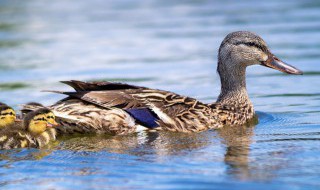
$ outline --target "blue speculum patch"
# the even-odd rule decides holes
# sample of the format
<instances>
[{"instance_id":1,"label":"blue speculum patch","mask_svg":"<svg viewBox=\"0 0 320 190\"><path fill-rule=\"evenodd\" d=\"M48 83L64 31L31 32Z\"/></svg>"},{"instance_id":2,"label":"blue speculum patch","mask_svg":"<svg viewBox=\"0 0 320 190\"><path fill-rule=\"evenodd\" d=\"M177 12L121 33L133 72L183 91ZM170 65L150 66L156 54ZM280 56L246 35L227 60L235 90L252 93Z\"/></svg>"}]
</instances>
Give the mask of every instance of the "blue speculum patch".
<instances>
[{"instance_id":1,"label":"blue speculum patch","mask_svg":"<svg viewBox=\"0 0 320 190\"><path fill-rule=\"evenodd\" d=\"M149 109L147 108L131 108L126 110L136 121L146 127L150 128L154 128L158 126L159 125L155 122L159 119L156 114Z\"/></svg>"}]
</instances>

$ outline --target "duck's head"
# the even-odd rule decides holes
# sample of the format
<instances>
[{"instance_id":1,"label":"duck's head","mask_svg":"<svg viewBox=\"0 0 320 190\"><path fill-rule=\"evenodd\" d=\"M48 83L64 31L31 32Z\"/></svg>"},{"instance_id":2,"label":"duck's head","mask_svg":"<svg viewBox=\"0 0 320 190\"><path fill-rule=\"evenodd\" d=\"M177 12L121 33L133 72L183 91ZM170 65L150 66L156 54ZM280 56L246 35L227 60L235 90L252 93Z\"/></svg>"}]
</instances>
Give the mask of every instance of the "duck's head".
<instances>
[{"instance_id":1,"label":"duck's head","mask_svg":"<svg viewBox=\"0 0 320 190\"><path fill-rule=\"evenodd\" d=\"M262 38L255 34L251 32L245 31L239 31L237 32L233 32L227 35L221 44L218 57L219 61L218 66L218 71L220 75L227 74L234 70L246 68L248 66L258 64L278 70L285 73L298 75L302 74L302 71L290 65L285 63L275 56L271 52Z\"/></svg>"},{"instance_id":2,"label":"duck's head","mask_svg":"<svg viewBox=\"0 0 320 190\"><path fill-rule=\"evenodd\" d=\"M56 126L60 125L56 122L56 118L53 112L51 111L47 113L46 116L48 123L52 125L50 126Z\"/></svg>"},{"instance_id":3,"label":"duck's head","mask_svg":"<svg viewBox=\"0 0 320 190\"><path fill-rule=\"evenodd\" d=\"M3 105L0 105L0 128L2 128L8 126L13 125L16 119L16 114L14 110L10 107L5 104L1 104Z\"/></svg>"},{"instance_id":4,"label":"duck's head","mask_svg":"<svg viewBox=\"0 0 320 190\"><path fill-rule=\"evenodd\" d=\"M36 102L30 102L25 104L26 106L30 106L38 108L40 108L45 107L41 104ZM25 109L24 106L21 110L22 119L26 114L29 114L27 113L31 112L33 111L29 109Z\"/></svg>"},{"instance_id":5,"label":"duck's head","mask_svg":"<svg viewBox=\"0 0 320 190\"><path fill-rule=\"evenodd\" d=\"M24 126L28 132L29 130L29 132L34 135L38 135L46 131L47 129L56 125L55 118L53 114L50 109L44 108L42 108L35 111L29 113L25 116L24 121ZM53 115L53 119L52 117Z\"/></svg>"}]
</instances>

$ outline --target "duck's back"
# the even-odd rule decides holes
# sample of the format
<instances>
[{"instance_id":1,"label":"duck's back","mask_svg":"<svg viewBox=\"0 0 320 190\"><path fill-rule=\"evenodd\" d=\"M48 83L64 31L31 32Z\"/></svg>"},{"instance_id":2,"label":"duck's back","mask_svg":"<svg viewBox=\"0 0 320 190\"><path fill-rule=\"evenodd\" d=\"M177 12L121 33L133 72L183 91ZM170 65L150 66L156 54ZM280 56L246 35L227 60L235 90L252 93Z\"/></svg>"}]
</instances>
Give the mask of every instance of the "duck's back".
<instances>
[{"instance_id":1,"label":"duck's back","mask_svg":"<svg viewBox=\"0 0 320 190\"><path fill-rule=\"evenodd\" d=\"M89 83L78 81L69 81L63 82L73 87L77 91L73 92L58 92L70 96L58 102L54 105L50 107L58 118L58 121L64 125L63 132L71 133L76 132L84 133L92 132L118 134L124 134L133 132L142 128L173 131L190 132L202 131L212 128L217 128L221 127L221 122L214 110L207 105L195 99L183 96L170 92L125 84L105 82L99 83Z\"/></svg>"}]
</instances>

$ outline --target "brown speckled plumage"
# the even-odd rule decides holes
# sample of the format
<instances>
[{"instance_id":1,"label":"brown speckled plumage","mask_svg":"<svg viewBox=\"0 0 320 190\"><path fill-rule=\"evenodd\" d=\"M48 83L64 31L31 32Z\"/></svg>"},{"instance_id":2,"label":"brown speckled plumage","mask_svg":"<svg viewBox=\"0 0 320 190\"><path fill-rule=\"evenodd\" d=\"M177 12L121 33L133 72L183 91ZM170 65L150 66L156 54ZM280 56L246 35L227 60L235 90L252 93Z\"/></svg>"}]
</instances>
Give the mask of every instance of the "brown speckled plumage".
<instances>
[{"instance_id":1,"label":"brown speckled plumage","mask_svg":"<svg viewBox=\"0 0 320 190\"><path fill-rule=\"evenodd\" d=\"M215 129L220 128L226 125L232 126L244 124L253 118L255 113L251 102L247 93L245 76L246 67L255 64L260 64L269 67L291 74L302 74L302 72L295 68L282 62L270 52L265 42L258 36L250 32L241 31L231 33L224 39L219 49L218 62L218 71L221 81L221 91L219 96L217 102L210 104L203 103L195 99L183 96L170 92L125 84L106 82L95 82L65 81L64 83L74 88L76 92L58 92L69 96L50 107L60 120L60 123L65 126L59 130L65 133L71 133L75 132L86 133L92 132L99 133L122 134L132 133L142 128L144 129L176 131L181 132L197 132L209 129ZM139 123L139 120L128 111L130 109L144 109L156 119L157 127L152 127Z\"/></svg>"}]
</instances>

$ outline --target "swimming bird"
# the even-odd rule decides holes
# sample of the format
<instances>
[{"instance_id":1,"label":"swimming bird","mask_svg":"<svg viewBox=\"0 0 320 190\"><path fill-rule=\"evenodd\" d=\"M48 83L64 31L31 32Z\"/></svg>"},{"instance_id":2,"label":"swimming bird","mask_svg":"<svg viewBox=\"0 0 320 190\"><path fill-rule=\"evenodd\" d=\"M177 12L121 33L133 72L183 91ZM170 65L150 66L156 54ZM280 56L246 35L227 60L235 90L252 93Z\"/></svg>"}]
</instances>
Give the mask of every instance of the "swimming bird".
<instances>
[{"instance_id":1,"label":"swimming bird","mask_svg":"<svg viewBox=\"0 0 320 190\"><path fill-rule=\"evenodd\" d=\"M51 141L56 140L56 130L52 127L57 125L53 118L51 118L53 114L48 108L42 108L35 111L30 112L24 117L23 122L17 124L13 126L6 130L0 130L0 149L27 148L25 147L40 148L46 145ZM50 120L46 119L50 116Z\"/></svg>"},{"instance_id":2,"label":"swimming bird","mask_svg":"<svg viewBox=\"0 0 320 190\"><path fill-rule=\"evenodd\" d=\"M9 106L5 104L0 102L0 131L12 126L15 123L16 119L16 114L14 110L14 109Z\"/></svg>"},{"instance_id":3,"label":"swimming bird","mask_svg":"<svg viewBox=\"0 0 320 190\"><path fill-rule=\"evenodd\" d=\"M8 105L2 102L0 102L0 106L4 105Z\"/></svg>"},{"instance_id":4,"label":"swimming bird","mask_svg":"<svg viewBox=\"0 0 320 190\"><path fill-rule=\"evenodd\" d=\"M41 108L46 107L41 104L36 102L29 102L23 105L27 105L34 106ZM28 113L32 111L33 110L23 109L23 108L19 111L21 111L21 118L25 118L23 117Z\"/></svg>"},{"instance_id":5,"label":"swimming bird","mask_svg":"<svg viewBox=\"0 0 320 190\"><path fill-rule=\"evenodd\" d=\"M76 92L55 92L67 95L68 97L49 107L57 116L59 122L64 126L61 130L66 133L72 133L76 132L85 133L92 133L126 134L142 130L164 130L180 132L197 132L212 129L220 128L226 125L233 126L242 125L253 119L255 114L253 106L249 98L246 88L246 67L256 64L272 68L288 74L299 75L303 72L282 61L273 54L272 54L264 40L256 34L246 31L231 32L225 37L220 46L218 56L218 65L217 70L220 77L221 85L220 95L215 103L207 104L193 98L180 95L171 92L126 84L121 83L101 82L64 81L62 82L74 88Z\"/></svg>"}]
</instances>

